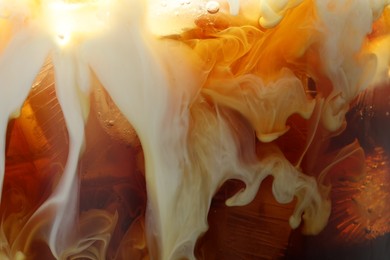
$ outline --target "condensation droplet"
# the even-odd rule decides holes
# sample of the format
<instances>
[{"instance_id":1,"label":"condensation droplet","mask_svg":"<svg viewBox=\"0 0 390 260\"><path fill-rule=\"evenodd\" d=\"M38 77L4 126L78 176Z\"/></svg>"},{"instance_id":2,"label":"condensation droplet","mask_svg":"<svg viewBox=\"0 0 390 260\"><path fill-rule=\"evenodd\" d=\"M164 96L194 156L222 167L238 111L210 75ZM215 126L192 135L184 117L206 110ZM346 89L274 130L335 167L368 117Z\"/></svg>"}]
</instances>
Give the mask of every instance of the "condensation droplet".
<instances>
[{"instance_id":1,"label":"condensation droplet","mask_svg":"<svg viewBox=\"0 0 390 260\"><path fill-rule=\"evenodd\" d=\"M220 8L220 4L216 1L209 1L208 3L207 1L206 8L207 12L211 14L214 14L218 12Z\"/></svg>"}]
</instances>

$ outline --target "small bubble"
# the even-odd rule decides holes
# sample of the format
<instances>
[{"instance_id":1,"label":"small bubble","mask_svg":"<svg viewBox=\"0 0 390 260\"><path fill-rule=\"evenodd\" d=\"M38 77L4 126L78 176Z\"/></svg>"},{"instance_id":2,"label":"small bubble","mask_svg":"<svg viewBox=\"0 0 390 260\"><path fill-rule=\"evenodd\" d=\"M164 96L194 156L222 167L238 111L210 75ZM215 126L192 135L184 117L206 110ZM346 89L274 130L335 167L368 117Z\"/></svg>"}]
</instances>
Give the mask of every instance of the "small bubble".
<instances>
[{"instance_id":1,"label":"small bubble","mask_svg":"<svg viewBox=\"0 0 390 260\"><path fill-rule=\"evenodd\" d=\"M114 126L114 120L106 120L105 123L107 127L111 127Z\"/></svg>"},{"instance_id":2,"label":"small bubble","mask_svg":"<svg viewBox=\"0 0 390 260\"><path fill-rule=\"evenodd\" d=\"M387 115L385 116L389 116L390 114L390 112L388 110L385 114Z\"/></svg>"},{"instance_id":3,"label":"small bubble","mask_svg":"<svg viewBox=\"0 0 390 260\"><path fill-rule=\"evenodd\" d=\"M180 2L180 5L184 6L182 5L190 5L191 4L191 0L180 0L179 4Z\"/></svg>"},{"instance_id":4,"label":"small bubble","mask_svg":"<svg viewBox=\"0 0 390 260\"><path fill-rule=\"evenodd\" d=\"M365 230L366 234L370 234L372 231L370 227L366 227Z\"/></svg>"},{"instance_id":5,"label":"small bubble","mask_svg":"<svg viewBox=\"0 0 390 260\"><path fill-rule=\"evenodd\" d=\"M161 1L160 5L162 6L160 7L167 7L167 2L165 1Z\"/></svg>"},{"instance_id":6,"label":"small bubble","mask_svg":"<svg viewBox=\"0 0 390 260\"><path fill-rule=\"evenodd\" d=\"M209 1L208 3L207 1L206 8L207 12L211 14L215 14L215 13L219 12L220 6L218 2L216 1Z\"/></svg>"}]
</instances>

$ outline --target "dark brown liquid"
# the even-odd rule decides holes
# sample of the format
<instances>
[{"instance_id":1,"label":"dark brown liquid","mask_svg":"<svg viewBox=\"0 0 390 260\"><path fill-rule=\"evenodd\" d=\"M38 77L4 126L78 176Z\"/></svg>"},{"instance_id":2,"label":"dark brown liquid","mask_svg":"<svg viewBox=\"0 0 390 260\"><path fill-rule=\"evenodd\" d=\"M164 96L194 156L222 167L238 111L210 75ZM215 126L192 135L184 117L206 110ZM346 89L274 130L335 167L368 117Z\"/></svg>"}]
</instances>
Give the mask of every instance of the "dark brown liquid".
<instances>
[{"instance_id":1,"label":"dark brown liquid","mask_svg":"<svg viewBox=\"0 0 390 260\"><path fill-rule=\"evenodd\" d=\"M352 177L348 171L352 171L355 164L353 158L342 162L332 170L332 212L328 226L317 236L302 236L299 229L294 231L288 226L288 219L294 209L294 202L286 205L281 205L274 200L271 190L272 178L265 179L255 200L249 206L228 208L224 203L227 198L243 187L241 183L234 181L227 182L214 197L209 214L209 229L205 235L199 239L195 253L199 259L274 259L278 258L301 259L369 259L383 259L390 254L389 238L390 224L390 178L388 157L390 144L388 134L390 124L388 112L390 108L388 86L383 86L365 94L365 98L359 100L347 116L348 126L342 134L333 138L328 149L337 149L357 138L365 150L365 174ZM135 142L130 142L111 132L115 122L107 123L105 118L97 112L95 105L93 105L86 127L86 149L79 163L80 195L79 207L80 213L93 209L102 209L118 214L118 221L113 232L106 259L142 259L148 255L144 235L144 219L147 200L144 174L142 148ZM53 190L62 172L67 156L67 133L60 108L54 94L54 86L49 84L44 88L33 89L22 111L20 118L11 121L8 128L7 139L6 177L3 192L2 215L5 233L12 239L31 215ZM30 248L29 259L48 259L52 257L46 245L37 238ZM53 76L48 72L47 81Z\"/></svg>"}]
</instances>

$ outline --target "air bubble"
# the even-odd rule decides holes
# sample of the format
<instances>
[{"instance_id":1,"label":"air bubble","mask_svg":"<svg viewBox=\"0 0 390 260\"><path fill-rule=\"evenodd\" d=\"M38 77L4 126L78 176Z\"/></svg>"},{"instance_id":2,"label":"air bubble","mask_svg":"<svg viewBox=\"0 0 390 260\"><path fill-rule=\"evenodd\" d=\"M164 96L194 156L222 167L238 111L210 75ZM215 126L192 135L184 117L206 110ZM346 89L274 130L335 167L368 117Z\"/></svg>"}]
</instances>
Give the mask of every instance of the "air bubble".
<instances>
[{"instance_id":1,"label":"air bubble","mask_svg":"<svg viewBox=\"0 0 390 260\"><path fill-rule=\"evenodd\" d=\"M107 127L111 127L114 126L115 123L114 120L105 120L104 122Z\"/></svg>"},{"instance_id":2,"label":"air bubble","mask_svg":"<svg viewBox=\"0 0 390 260\"><path fill-rule=\"evenodd\" d=\"M167 2L165 1L161 1L160 5L162 6L160 7L167 7Z\"/></svg>"},{"instance_id":3,"label":"air bubble","mask_svg":"<svg viewBox=\"0 0 390 260\"><path fill-rule=\"evenodd\" d=\"M211 14L215 14L215 13L219 12L220 6L220 4L216 1L209 1L208 3L207 1L206 8L207 12Z\"/></svg>"},{"instance_id":4,"label":"air bubble","mask_svg":"<svg viewBox=\"0 0 390 260\"><path fill-rule=\"evenodd\" d=\"M370 234L372 231L373 230L369 227L366 227L365 230L366 234Z\"/></svg>"}]
</instances>

